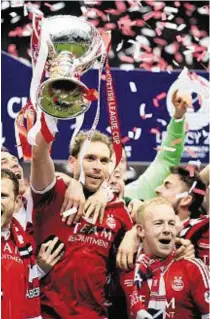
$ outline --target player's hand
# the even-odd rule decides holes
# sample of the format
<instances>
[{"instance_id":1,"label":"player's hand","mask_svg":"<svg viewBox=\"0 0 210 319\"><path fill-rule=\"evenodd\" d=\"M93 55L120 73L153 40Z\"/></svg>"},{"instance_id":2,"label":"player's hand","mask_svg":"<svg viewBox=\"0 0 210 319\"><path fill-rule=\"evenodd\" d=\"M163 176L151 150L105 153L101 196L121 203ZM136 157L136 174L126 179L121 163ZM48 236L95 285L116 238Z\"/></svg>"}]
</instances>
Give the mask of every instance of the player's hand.
<instances>
[{"instance_id":1,"label":"player's hand","mask_svg":"<svg viewBox=\"0 0 210 319\"><path fill-rule=\"evenodd\" d=\"M137 212L140 207L143 203L143 201L135 199L134 199L132 200L131 200L128 206L128 210L130 213L130 215L132 219L133 223L136 223L136 220Z\"/></svg>"},{"instance_id":2,"label":"player's hand","mask_svg":"<svg viewBox=\"0 0 210 319\"><path fill-rule=\"evenodd\" d=\"M153 316L148 313L147 311L142 309L143 310L138 311L136 317L136 319L153 319Z\"/></svg>"},{"instance_id":3,"label":"player's hand","mask_svg":"<svg viewBox=\"0 0 210 319\"><path fill-rule=\"evenodd\" d=\"M134 255L137 251L140 243L140 240L137 235L137 228L134 226L131 230L127 231L118 249L116 260L117 266L123 270L127 271L133 268L134 268Z\"/></svg>"},{"instance_id":4,"label":"player's hand","mask_svg":"<svg viewBox=\"0 0 210 319\"><path fill-rule=\"evenodd\" d=\"M108 188L102 187L96 192L96 193L89 197L85 203L84 212L84 217L88 219L92 219L91 223L95 224L98 218L99 218L99 222L102 223L103 221L104 213L108 200Z\"/></svg>"},{"instance_id":5,"label":"player's hand","mask_svg":"<svg viewBox=\"0 0 210 319\"><path fill-rule=\"evenodd\" d=\"M175 244L179 246L180 246L176 251L175 255L176 259L176 260L187 259L191 259L195 258L195 251L194 246L191 242L190 240L186 239L178 238L177 236Z\"/></svg>"},{"instance_id":6,"label":"player's hand","mask_svg":"<svg viewBox=\"0 0 210 319\"><path fill-rule=\"evenodd\" d=\"M52 240L50 240L45 243L42 244L38 253L36 261L37 261L37 265L41 268L44 273L47 274L56 264L62 257L64 253L64 243L60 243L58 246L59 240L59 239L60 238L56 237Z\"/></svg>"},{"instance_id":7,"label":"player's hand","mask_svg":"<svg viewBox=\"0 0 210 319\"><path fill-rule=\"evenodd\" d=\"M61 209L62 221L68 225L71 225L73 221L74 224L78 222L80 219L83 213L85 201L85 196L84 196L82 184L76 180L72 178L71 178L70 182L66 191L64 201Z\"/></svg>"},{"instance_id":8,"label":"player's hand","mask_svg":"<svg viewBox=\"0 0 210 319\"><path fill-rule=\"evenodd\" d=\"M189 107L192 107L192 97L190 93L186 91L176 90L173 94L172 98L172 102L175 108L174 117L174 118L179 119L183 117L187 111L188 106Z\"/></svg>"}]
</instances>

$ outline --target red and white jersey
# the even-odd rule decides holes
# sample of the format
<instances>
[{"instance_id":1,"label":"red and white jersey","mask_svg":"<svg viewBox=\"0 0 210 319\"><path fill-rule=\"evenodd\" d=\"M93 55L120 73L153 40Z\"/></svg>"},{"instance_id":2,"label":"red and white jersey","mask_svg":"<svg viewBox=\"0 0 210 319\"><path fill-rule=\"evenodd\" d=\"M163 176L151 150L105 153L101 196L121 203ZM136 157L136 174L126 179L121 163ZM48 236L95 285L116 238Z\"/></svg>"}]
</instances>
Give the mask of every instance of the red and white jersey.
<instances>
[{"instance_id":1,"label":"red and white jersey","mask_svg":"<svg viewBox=\"0 0 210 319\"><path fill-rule=\"evenodd\" d=\"M167 269L164 274L166 294L166 318L183 319L208 319L209 317L210 294L209 289L209 274L207 268L200 259L193 259L191 260L187 260L173 261ZM142 305L140 302L143 303L146 309L148 305L150 293L150 289L152 280L148 279L143 283L141 288L139 290L133 283L134 275L134 271L127 272L121 273L121 285L125 293L127 302L128 312L130 314L130 308L134 306L136 312L141 309ZM131 315L131 319L136 317L134 316Z\"/></svg>"},{"instance_id":2,"label":"red and white jersey","mask_svg":"<svg viewBox=\"0 0 210 319\"><path fill-rule=\"evenodd\" d=\"M15 245L14 241L10 238L7 240L1 237L1 287L2 291L1 314L3 319L21 319L26 318L26 312L25 305L26 297L25 299L26 290L24 282L25 282L24 264Z\"/></svg>"},{"instance_id":3,"label":"red and white jersey","mask_svg":"<svg viewBox=\"0 0 210 319\"><path fill-rule=\"evenodd\" d=\"M106 208L103 223L94 225L83 218L77 224L69 226L61 221L60 209L63 203L66 187L62 179L57 179L55 186L43 194L33 193L34 205L33 223L35 234L36 244L39 245L50 235L56 235L65 245L65 253L62 259L53 269L48 275L43 278L41 282L43 297L41 301L45 309L52 310L63 319L74 317L80 319L87 319L106 318L105 293L104 285L105 287L107 280L107 271L109 263L109 255L116 237L120 234L121 230L129 230L132 226L132 221L122 202L110 202Z\"/></svg>"},{"instance_id":4,"label":"red and white jersey","mask_svg":"<svg viewBox=\"0 0 210 319\"><path fill-rule=\"evenodd\" d=\"M209 260L210 251L209 234L209 215L205 215L200 218L196 219L190 219L186 222L184 224L184 229L180 232L180 237L191 240L192 244L194 245L195 249L196 258L202 259L201 260L208 266L210 265Z\"/></svg>"}]
</instances>

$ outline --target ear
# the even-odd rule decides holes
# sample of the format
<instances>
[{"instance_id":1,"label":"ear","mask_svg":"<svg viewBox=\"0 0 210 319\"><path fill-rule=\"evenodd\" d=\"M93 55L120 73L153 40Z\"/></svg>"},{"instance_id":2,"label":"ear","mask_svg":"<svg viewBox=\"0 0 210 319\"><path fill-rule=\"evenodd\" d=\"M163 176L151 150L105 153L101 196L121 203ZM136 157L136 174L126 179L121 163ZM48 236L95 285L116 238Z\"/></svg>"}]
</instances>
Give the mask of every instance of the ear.
<instances>
[{"instance_id":1,"label":"ear","mask_svg":"<svg viewBox=\"0 0 210 319\"><path fill-rule=\"evenodd\" d=\"M76 161L76 158L75 157L70 155L68 159L68 163L69 163L71 167L73 167Z\"/></svg>"},{"instance_id":2,"label":"ear","mask_svg":"<svg viewBox=\"0 0 210 319\"><path fill-rule=\"evenodd\" d=\"M190 207L189 206L191 205L193 198L191 195L187 195L189 196L183 197L180 201L180 206Z\"/></svg>"},{"instance_id":3,"label":"ear","mask_svg":"<svg viewBox=\"0 0 210 319\"><path fill-rule=\"evenodd\" d=\"M22 201L22 196L20 195L18 195L15 200L15 204L17 205L21 203Z\"/></svg>"},{"instance_id":4,"label":"ear","mask_svg":"<svg viewBox=\"0 0 210 319\"><path fill-rule=\"evenodd\" d=\"M137 229L137 234L139 238L144 239L145 233L145 232L144 228L142 224L138 224L136 225Z\"/></svg>"}]
</instances>

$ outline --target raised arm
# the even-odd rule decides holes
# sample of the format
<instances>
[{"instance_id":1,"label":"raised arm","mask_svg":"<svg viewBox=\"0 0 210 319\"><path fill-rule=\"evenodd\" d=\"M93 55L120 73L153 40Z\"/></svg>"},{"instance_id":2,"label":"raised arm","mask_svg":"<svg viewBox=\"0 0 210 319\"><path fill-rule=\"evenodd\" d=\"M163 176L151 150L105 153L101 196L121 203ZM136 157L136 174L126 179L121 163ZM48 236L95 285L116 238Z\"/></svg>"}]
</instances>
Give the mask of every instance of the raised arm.
<instances>
[{"instance_id":1,"label":"raised arm","mask_svg":"<svg viewBox=\"0 0 210 319\"><path fill-rule=\"evenodd\" d=\"M47 187L52 184L52 183L55 179L55 171L54 164L50 155L50 150L51 144L47 144L43 137L41 133L38 133L36 139L36 146L33 146L32 151L31 172L31 184L33 189L37 191L41 191L46 190Z\"/></svg>"},{"instance_id":2,"label":"raised arm","mask_svg":"<svg viewBox=\"0 0 210 319\"><path fill-rule=\"evenodd\" d=\"M172 99L175 109L174 115L169 124L167 129L167 133L165 138L161 145L162 148L169 147L175 148L174 152L163 150L159 150L154 160L143 174L135 181L125 186L125 196L132 198L141 199L147 200L155 197L155 188L161 184L166 176L169 174L170 167L178 165L180 162L183 150L185 136L184 127L184 116L187 110L187 107L191 105L192 101L191 96L187 93L183 92L178 95L177 90L174 94ZM179 139L181 140L178 143L172 146L172 141Z\"/></svg>"}]
</instances>

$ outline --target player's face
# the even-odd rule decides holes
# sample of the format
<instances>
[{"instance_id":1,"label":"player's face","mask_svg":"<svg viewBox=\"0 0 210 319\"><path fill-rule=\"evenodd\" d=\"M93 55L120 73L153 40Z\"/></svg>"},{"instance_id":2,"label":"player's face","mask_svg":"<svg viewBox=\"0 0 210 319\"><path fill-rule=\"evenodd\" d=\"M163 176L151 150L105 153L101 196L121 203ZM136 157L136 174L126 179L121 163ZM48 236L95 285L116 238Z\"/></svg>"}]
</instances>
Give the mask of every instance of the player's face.
<instances>
[{"instance_id":1,"label":"player's face","mask_svg":"<svg viewBox=\"0 0 210 319\"><path fill-rule=\"evenodd\" d=\"M176 235L176 226L175 213L172 207L165 204L159 205L152 205L146 208L145 214L144 237L143 243L145 252L150 254L154 257L166 257L170 254L173 249L175 241Z\"/></svg>"},{"instance_id":2,"label":"player's face","mask_svg":"<svg viewBox=\"0 0 210 319\"><path fill-rule=\"evenodd\" d=\"M8 152L1 152L1 168L9 169L11 171L17 176L19 183L19 191L21 195L25 193L26 188L25 187L24 177L23 174L23 170L19 163L17 158Z\"/></svg>"},{"instance_id":3,"label":"player's face","mask_svg":"<svg viewBox=\"0 0 210 319\"><path fill-rule=\"evenodd\" d=\"M163 184L156 188L155 191L157 195L166 199L170 202L175 210L177 210L178 209L181 202L181 199L176 197L178 196L177 195L188 191L188 189L184 182L180 180L180 177L176 174L169 174L167 178L164 180Z\"/></svg>"},{"instance_id":4,"label":"player's face","mask_svg":"<svg viewBox=\"0 0 210 319\"><path fill-rule=\"evenodd\" d=\"M16 200L14 192L13 183L10 179L6 178L2 178L4 179L1 179L1 228L2 228L6 227L9 223L11 219L15 208Z\"/></svg>"},{"instance_id":5,"label":"player's face","mask_svg":"<svg viewBox=\"0 0 210 319\"><path fill-rule=\"evenodd\" d=\"M123 174L119 167L117 167L111 176L109 181L109 185L113 192L120 198L122 198L124 193L124 188L125 186L123 178Z\"/></svg>"},{"instance_id":6,"label":"player's face","mask_svg":"<svg viewBox=\"0 0 210 319\"><path fill-rule=\"evenodd\" d=\"M96 192L99 188L103 181L108 177L109 173L110 151L107 145L99 141L95 142L91 142L89 145L85 155L83 159L83 167L85 178L85 188L92 192ZM77 158L70 158L70 163L71 161L74 177L79 180L80 172L80 152Z\"/></svg>"}]
</instances>

